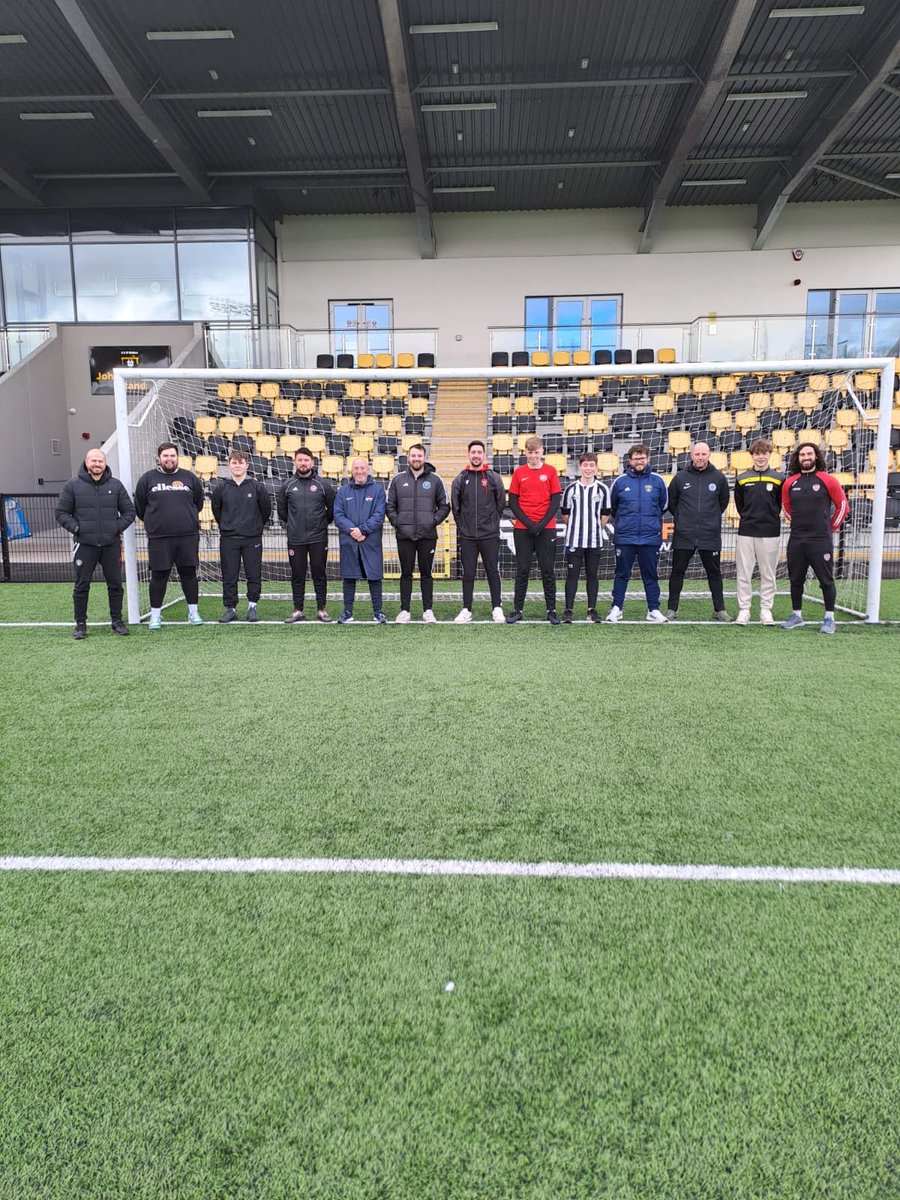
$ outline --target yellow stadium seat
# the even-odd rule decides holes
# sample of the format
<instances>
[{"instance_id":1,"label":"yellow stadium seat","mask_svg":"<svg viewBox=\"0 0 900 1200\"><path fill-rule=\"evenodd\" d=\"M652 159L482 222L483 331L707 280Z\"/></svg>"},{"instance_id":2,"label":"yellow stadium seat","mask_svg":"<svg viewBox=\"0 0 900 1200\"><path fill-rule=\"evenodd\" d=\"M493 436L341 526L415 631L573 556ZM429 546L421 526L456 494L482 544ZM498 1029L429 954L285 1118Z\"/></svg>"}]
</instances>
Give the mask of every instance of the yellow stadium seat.
<instances>
[{"instance_id":1,"label":"yellow stadium seat","mask_svg":"<svg viewBox=\"0 0 900 1200\"><path fill-rule=\"evenodd\" d=\"M389 396L393 399L407 400L409 392L409 384L405 381L392 381L389 386Z\"/></svg>"},{"instance_id":2,"label":"yellow stadium seat","mask_svg":"<svg viewBox=\"0 0 900 1200\"><path fill-rule=\"evenodd\" d=\"M326 439L324 435L320 434L309 434L305 440L307 447L317 459L321 459L326 452Z\"/></svg>"},{"instance_id":3,"label":"yellow stadium seat","mask_svg":"<svg viewBox=\"0 0 900 1200\"><path fill-rule=\"evenodd\" d=\"M677 360L676 352L674 348L664 347L659 349L657 356L657 362L663 364L675 363Z\"/></svg>"},{"instance_id":4,"label":"yellow stadium seat","mask_svg":"<svg viewBox=\"0 0 900 1200\"><path fill-rule=\"evenodd\" d=\"M386 399L388 394L388 385L383 381L371 381L368 386L368 392L369 398L382 401Z\"/></svg>"},{"instance_id":5,"label":"yellow stadium seat","mask_svg":"<svg viewBox=\"0 0 900 1200\"><path fill-rule=\"evenodd\" d=\"M239 397L252 402L259 394L258 384L254 381L245 381L240 384L238 391Z\"/></svg>"},{"instance_id":6,"label":"yellow stadium seat","mask_svg":"<svg viewBox=\"0 0 900 1200\"><path fill-rule=\"evenodd\" d=\"M860 415L855 408L844 408L836 410L835 417L835 423L838 428L846 430L855 429L859 426Z\"/></svg>"},{"instance_id":7,"label":"yellow stadium seat","mask_svg":"<svg viewBox=\"0 0 900 1200\"><path fill-rule=\"evenodd\" d=\"M393 368L394 365L393 354L382 352L375 355L375 367L379 370L388 370Z\"/></svg>"},{"instance_id":8,"label":"yellow stadium seat","mask_svg":"<svg viewBox=\"0 0 900 1200\"><path fill-rule=\"evenodd\" d=\"M396 361L396 365L398 369L408 370L413 368L415 364L414 356L410 353L398 353Z\"/></svg>"},{"instance_id":9,"label":"yellow stadium seat","mask_svg":"<svg viewBox=\"0 0 900 1200\"><path fill-rule=\"evenodd\" d=\"M358 425L358 430L360 434L373 434L377 433L378 427L378 417L374 415L364 415L359 416Z\"/></svg>"},{"instance_id":10,"label":"yellow stadium seat","mask_svg":"<svg viewBox=\"0 0 900 1200\"><path fill-rule=\"evenodd\" d=\"M822 435L819 429L812 427L808 427L798 431L797 436L797 444L808 442L820 447L822 444Z\"/></svg>"},{"instance_id":11,"label":"yellow stadium seat","mask_svg":"<svg viewBox=\"0 0 900 1200\"><path fill-rule=\"evenodd\" d=\"M292 458L296 451L303 444L303 440L298 435L292 434L285 434L280 437L279 442L279 452Z\"/></svg>"},{"instance_id":12,"label":"yellow stadium seat","mask_svg":"<svg viewBox=\"0 0 900 1200\"><path fill-rule=\"evenodd\" d=\"M835 453L841 453L847 449L849 445L849 435L846 429L833 428L825 431L825 444L827 448Z\"/></svg>"},{"instance_id":13,"label":"yellow stadium seat","mask_svg":"<svg viewBox=\"0 0 900 1200\"><path fill-rule=\"evenodd\" d=\"M500 454L511 454L513 451L513 436L510 434L494 434L492 440L492 452Z\"/></svg>"},{"instance_id":14,"label":"yellow stadium seat","mask_svg":"<svg viewBox=\"0 0 900 1200\"><path fill-rule=\"evenodd\" d=\"M592 398L599 396L599 380L595 379L582 379L579 383L579 393L582 398Z\"/></svg>"},{"instance_id":15,"label":"yellow stadium seat","mask_svg":"<svg viewBox=\"0 0 900 1200\"><path fill-rule=\"evenodd\" d=\"M237 388L235 383L231 382L220 382L217 387L217 395L219 399L228 402L237 397Z\"/></svg>"},{"instance_id":16,"label":"yellow stadium seat","mask_svg":"<svg viewBox=\"0 0 900 1200\"><path fill-rule=\"evenodd\" d=\"M316 414L316 404L314 400L310 398L299 398L296 403L296 412L298 416L308 419L312 419Z\"/></svg>"},{"instance_id":17,"label":"yellow stadium seat","mask_svg":"<svg viewBox=\"0 0 900 1200\"><path fill-rule=\"evenodd\" d=\"M563 430L566 435L575 435L584 433L585 423L584 413L579 412L563 414Z\"/></svg>"},{"instance_id":18,"label":"yellow stadium seat","mask_svg":"<svg viewBox=\"0 0 900 1200\"><path fill-rule=\"evenodd\" d=\"M768 410L771 406L771 396L769 392L762 391L758 391L750 394L748 402L748 406L750 410L756 413Z\"/></svg>"},{"instance_id":19,"label":"yellow stadium seat","mask_svg":"<svg viewBox=\"0 0 900 1200\"><path fill-rule=\"evenodd\" d=\"M335 432L338 434L343 434L352 436L356 431L356 422L354 417L345 415L340 415L335 418Z\"/></svg>"},{"instance_id":20,"label":"yellow stadium seat","mask_svg":"<svg viewBox=\"0 0 900 1200\"><path fill-rule=\"evenodd\" d=\"M709 461L712 465L723 472L727 472L728 468L728 457L727 453L720 451L714 451L710 453Z\"/></svg>"},{"instance_id":21,"label":"yellow stadium seat","mask_svg":"<svg viewBox=\"0 0 900 1200\"><path fill-rule=\"evenodd\" d=\"M215 417L209 416L198 416L195 420L195 429L198 436L202 438L207 438L215 434L217 429L217 421Z\"/></svg>"},{"instance_id":22,"label":"yellow stadium seat","mask_svg":"<svg viewBox=\"0 0 900 1200\"><path fill-rule=\"evenodd\" d=\"M545 457L545 462L550 466L554 467L561 478L567 477L567 459L565 455L561 454L550 454Z\"/></svg>"},{"instance_id":23,"label":"yellow stadium seat","mask_svg":"<svg viewBox=\"0 0 900 1200\"><path fill-rule=\"evenodd\" d=\"M263 432L263 422L261 417L255 416L245 416L242 420L242 429L243 433L253 437Z\"/></svg>"},{"instance_id":24,"label":"yellow stadium seat","mask_svg":"<svg viewBox=\"0 0 900 1200\"><path fill-rule=\"evenodd\" d=\"M724 375L716 378L715 383L715 389L718 394L723 397L734 394L737 390L737 381L733 375Z\"/></svg>"},{"instance_id":25,"label":"yellow stadium seat","mask_svg":"<svg viewBox=\"0 0 900 1200\"><path fill-rule=\"evenodd\" d=\"M357 381L351 381L346 384L345 394L348 399L360 401L364 400L366 392L364 383Z\"/></svg>"},{"instance_id":26,"label":"yellow stadium seat","mask_svg":"<svg viewBox=\"0 0 900 1200\"><path fill-rule=\"evenodd\" d=\"M262 457L270 458L276 453L277 447L277 439L274 435L262 433L256 436L254 444L255 453Z\"/></svg>"},{"instance_id":27,"label":"yellow stadium seat","mask_svg":"<svg viewBox=\"0 0 900 1200\"><path fill-rule=\"evenodd\" d=\"M260 396L266 399L275 400L279 398L280 394L279 383L268 381L260 384Z\"/></svg>"},{"instance_id":28,"label":"yellow stadium seat","mask_svg":"<svg viewBox=\"0 0 900 1200\"><path fill-rule=\"evenodd\" d=\"M727 410L716 410L710 414L709 421L711 433L717 434L731 430L733 426L733 420L732 413Z\"/></svg>"},{"instance_id":29,"label":"yellow stadium seat","mask_svg":"<svg viewBox=\"0 0 900 1200\"><path fill-rule=\"evenodd\" d=\"M683 430L674 430L669 433L668 440L668 449L670 454L675 455L687 452L690 448L691 438L689 431Z\"/></svg>"},{"instance_id":30,"label":"yellow stadium seat","mask_svg":"<svg viewBox=\"0 0 900 1200\"><path fill-rule=\"evenodd\" d=\"M357 367L360 369L365 369L369 370L374 368L375 364L375 359L373 354L369 353L360 353L357 357Z\"/></svg>"},{"instance_id":31,"label":"yellow stadium seat","mask_svg":"<svg viewBox=\"0 0 900 1200\"><path fill-rule=\"evenodd\" d=\"M335 418L339 412L337 399L327 397L323 397L319 400L318 407L318 412L321 417L330 418Z\"/></svg>"},{"instance_id":32,"label":"yellow stadium seat","mask_svg":"<svg viewBox=\"0 0 900 1200\"><path fill-rule=\"evenodd\" d=\"M688 376L677 376L671 378L670 385L670 392L673 397L683 396L691 394L692 389L691 380Z\"/></svg>"},{"instance_id":33,"label":"yellow stadium seat","mask_svg":"<svg viewBox=\"0 0 900 1200\"><path fill-rule=\"evenodd\" d=\"M582 350L575 350L572 356L572 364L575 366L585 366L591 364L591 358L590 351Z\"/></svg>"},{"instance_id":34,"label":"yellow stadium seat","mask_svg":"<svg viewBox=\"0 0 900 1200\"><path fill-rule=\"evenodd\" d=\"M829 390L831 381L829 376L825 374L812 374L808 380L809 390L817 394L820 394Z\"/></svg>"},{"instance_id":35,"label":"yellow stadium seat","mask_svg":"<svg viewBox=\"0 0 900 1200\"><path fill-rule=\"evenodd\" d=\"M653 407L654 413L658 416L675 411L675 398L671 394L665 393L659 393L653 396Z\"/></svg>"},{"instance_id":36,"label":"yellow stadium seat","mask_svg":"<svg viewBox=\"0 0 900 1200\"><path fill-rule=\"evenodd\" d=\"M208 500L204 502L199 514L199 522L201 531L205 532L209 532L213 530L215 526L214 518L210 501Z\"/></svg>"},{"instance_id":37,"label":"yellow stadium seat","mask_svg":"<svg viewBox=\"0 0 900 1200\"><path fill-rule=\"evenodd\" d=\"M388 414L383 417L381 423L381 430L384 435L400 437L402 430L402 421L400 416Z\"/></svg>"},{"instance_id":38,"label":"yellow stadium seat","mask_svg":"<svg viewBox=\"0 0 900 1200\"><path fill-rule=\"evenodd\" d=\"M370 434L357 434L353 439L353 449L354 455L368 457L372 455L374 451L374 437Z\"/></svg>"},{"instance_id":39,"label":"yellow stadium seat","mask_svg":"<svg viewBox=\"0 0 900 1200\"><path fill-rule=\"evenodd\" d=\"M571 366L571 353L568 351L562 351L558 350L553 352L552 363L553 367L567 367Z\"/></svg>"},{"instance_id":40,"label":"yellow stadium seat","mask_svg":"<svg viewBox=\"0 0 900 1200\"><path fill-rule=\"evenodd\" d=\"M703 376L696 376L693 381L693 392L695 396L700 397L712 394L714 387L713 381L711 377Z\"/></svg>"},{"instance_id":41,"label":"yellow stadium seat","mask_svg":"<svg viewBox=\"0 0 900 1200\"><path fill-rule=\"evenodd\" d=\"M531 356L531 365L535 367L548 367L550 364L550 356L548 351L534 351Z\"/></svg>"},{"instance_id":42,"label":"yellow stadium seat","mask_svg":"<svg viewBox=\"0 0 900 1200\"><path fill-rule=\"evenodd\" d=\"M194 464L194 473L198 475L201 479L211 479L217 476L218 470L218 461L215 456L207 455L200 455L196 457Z\"/></svg>"},{"instance_id":43,"label":"yellow stadium seat","mask_svg":"<svg viewBox=\"0 0 900 1200\"><path fill-rule=\"evenodd\" d=\"M735 413L734 424L735 430L745 433L750 432L757 428L758 420L757 414L748 410L743 410Z\"/></svg>"},{"instance_id":44,"label":"yellow stadium seat","mask_svg":"<svg viewBox=\"0 0 900 1200\"><path fill-rule=\"evenodd\" d=\"M749 470L753 467L752 455L746 451L735 451L731 453L730 459L731 473L736 474L744 471Z\"/></svg>"},{"instance_id":45,"label":"yellow stadium seat","mask_svg":"<svg viewBox=\"0 0 900 1200\"><path fill-rule=\"evenodd\" d=\"M509 396L494 396L491 402L491 411L493 416L504 415L509 415L511 412L511 400Z\"/></svg>"},{"instance_id":46,"label":"yellow stadium seat","mask_svg":"<svg viewBox=\"0 0 900 1200\"><path fill-rule=\"evenodd\" d=\"M787 429L779 429L773 431L771 435L771 440L773 447L783 453L789 452L793 450L795 445L795 435L793 430Z\"/></svg>"},{"instance_id":47,"label":"yellow stadium seat","mask_svg":"<svg viewBox=\"0 0 900 1200\"><path fill-rule=\"evenodd\" d=\"M780 390L773 393L772 398L772 406L775 411L782 415L794 408L794 394L785 390Z\"/></svg>"},{"instance_id":48,"label":"yellow stadium seat","mask_svg":"<svg viewBox=\"0 0 900 1200\"><path fill-rule=\"evenodd\" d=\"M394 457L390 455L374 455L372 462L372 472L374 477L384 479L389 478L394 474L396 467L396 463Z\"/></svg>"},{"instance_id":49,"label":"yellow stadium seat","mask_svg":"<svg viewBox=\"0 0 900 1200\"><path fill-rule=\"evenodd\" d=\"M421 436L417 434L405 434L401 441L401 446L403 453L407 453L410 447L422 442Z\"/></svg>"},{"instance_id":50,"label":"yellow stadium seat","mask_svg":"<svg viewBox=\"0 0 900 1200\"><path fill-rule=\"evenodd\" d=\"M189 455L178 455L178 469L181 470L193 471L193 458Z\"/></svg>"},{"instance_id":51,"label":"yellow stadium seat","mask_svg":"<svg viewBox=\"0 0 900 1200\"><path fill-rule=\"evenodd\" d=\"M533 396L527 396L523 397L516 397L514 404L514 411L517 416L526 415L533 415L535 412L535 404Z\"/></svg>"},{"instance_id":52,"label":"yellow stadium seat","mask_svg":"<svg viewBox=\"0 0 900 1200\"><path fill-rule=\"evenodd\" d=\"M294 403L292 399L279 397L273 401L273 411L276 416L286 420L292 416L294 412Z\"/></svg>"},{"instance_id":53,"label":"yellow stadium seat","mask_svg":"<svg viewBox=\"0 0 900 1200\"><path fill-rule=\"evenodd\" d=\"M333 479L341 479L344 475L344 461L343 456L326 454L322 457L319 469L320 473L325 477Z\"/></svg>"},{"instance_id":54,"label":"yellow stadium seat","mask_svg":"<svg viewBox=\"0 0 900 1200\"><path fill-rule=\"evenodd\" d=\"M606 412L592 412L587 415L587 427L588 433L605 433L609 432L609 420Z\"/></svg>"},{"instance_id":55,"label":"yellow stadium seat","mask_svg":"<svg viewBox=\"0 0 900 1200\"><path fill-rule=\"evenodd\" d=\"M237 417L227 416L220 416L218 423L218 429L220 434L229 439L239 432L240 428L240 421Z\"/></svg>"},{"instance_id":56,"label":"yellow stadium seat","mask_svg":"<svg viewBox=\"0 0 900 1200\"><path fill-rule=\"evenodd\" d=\"M607 478L614 476L618 476L621 472L621 465L619 457L617 454L611 452L607 453L602 453L598 455L597 473L602 477Z\"/></svg>"},{"instance_id":57,"label":"yellow stadium seat","mask_svg":"<svg viewBox=\"0 0 900 1200\"><path fill-rule=\"evenodd\" d=\"M428 399L425 397L410 397L407 406L408 413L412 416L427 416L428 412Z\"/></svg>"}]
</instances>

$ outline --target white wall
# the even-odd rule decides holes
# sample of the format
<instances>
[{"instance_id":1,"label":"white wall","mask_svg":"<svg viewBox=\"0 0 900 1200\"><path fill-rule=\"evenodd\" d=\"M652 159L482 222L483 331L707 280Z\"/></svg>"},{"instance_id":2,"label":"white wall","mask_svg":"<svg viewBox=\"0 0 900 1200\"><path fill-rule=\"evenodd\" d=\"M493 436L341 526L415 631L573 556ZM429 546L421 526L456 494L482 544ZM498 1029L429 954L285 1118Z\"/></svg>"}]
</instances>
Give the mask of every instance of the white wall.
<instances>
[{"instance_id":1,"label":"white wall","mask_svg":"<svg viewBox=\"0 0 900 1200\"><path fill-rule=\"evenodd\" d=\"M889 201L788 205L763 251L753 251L755 209L741 206L681 208L666 211L651 254L638 255L640 213L635 209L440 215L434 218L438 258L420 259L413 216L287 217L279 229L281 315L284 321L302 330L327 327L329 299L392 298L396 327L437 326L439 366L476 365L489 360L489 327L523 324L525 295L622 293L624 322L684 324L711 311L724 314L805 314L808 288L900 287L900 202ZM798 265L790 254L794 247L806 252Z\"/></svg>"}]
</instances>

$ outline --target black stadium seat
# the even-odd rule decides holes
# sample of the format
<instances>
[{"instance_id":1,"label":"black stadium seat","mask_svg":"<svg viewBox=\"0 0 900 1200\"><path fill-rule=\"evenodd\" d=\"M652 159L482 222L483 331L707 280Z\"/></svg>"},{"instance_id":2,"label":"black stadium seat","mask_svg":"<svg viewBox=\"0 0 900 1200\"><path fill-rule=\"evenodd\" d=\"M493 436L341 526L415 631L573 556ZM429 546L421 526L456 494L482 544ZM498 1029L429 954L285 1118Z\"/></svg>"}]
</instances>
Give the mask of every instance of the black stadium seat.
<instances>
[{"instance_id":1,"label":"black stadium seat","mask_svg":"<svg viewBox=\"0 0 900 1200\"><path fill-rule=\"evenodd\" d=\"M509 356L508 352L493 352L491 356L491 367L509 367Z\"/></svg>"},{"instance_id":2,"label":"black stadium seat","mask_svg":"<svg viewBox=\"0 0 900 1200\"><path fill-rule=\"evenodd\" d=\"M319 369L334 369L334 356L331 354L318 354L316 360L316 367Z\"/></svg>"}]
</instances>

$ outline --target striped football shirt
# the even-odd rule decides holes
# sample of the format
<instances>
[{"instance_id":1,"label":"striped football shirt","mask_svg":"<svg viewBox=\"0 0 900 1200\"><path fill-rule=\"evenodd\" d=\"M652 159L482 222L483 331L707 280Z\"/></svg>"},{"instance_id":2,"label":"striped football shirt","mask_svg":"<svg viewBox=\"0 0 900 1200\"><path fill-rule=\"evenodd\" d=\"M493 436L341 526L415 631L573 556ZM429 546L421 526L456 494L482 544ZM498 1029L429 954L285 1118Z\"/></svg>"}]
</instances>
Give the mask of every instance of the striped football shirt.
<instances>
[{"instance_id":1,"label":"striped football shirt","mask_svg":"<svg viewBox=\"0 0 900 1200\"><path fill-rule=\"evenodd\" d=\"M596 479L587 486L578 481L568 484L564 491L561 503L561 514L568 514L564 544L565 550L595 548L602 545L600 532L602 515L610 514L610 490L604 483Z\"/></svg>"}]
</instances>

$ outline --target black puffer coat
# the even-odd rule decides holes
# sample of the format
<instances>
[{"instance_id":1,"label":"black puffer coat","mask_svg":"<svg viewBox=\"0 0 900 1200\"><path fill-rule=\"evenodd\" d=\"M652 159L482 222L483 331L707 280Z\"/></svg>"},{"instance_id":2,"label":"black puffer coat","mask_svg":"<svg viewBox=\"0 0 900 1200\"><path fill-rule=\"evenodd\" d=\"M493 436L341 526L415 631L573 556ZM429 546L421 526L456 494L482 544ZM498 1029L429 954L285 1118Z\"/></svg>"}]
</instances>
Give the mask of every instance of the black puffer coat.
<instances>
[{"instance_id":1,"label":"black puffer coat","mask_svg":"<svg viewBox=\"0 0 900 1200\"><path fill-rule=\"evenodd\" d=\"M122 483L112 475L108 465L98 481L94 482L83 463L77 475L65 484L56 504L55 515L56 522L67 530L83 545L106 546L114 543L135 520L135 509L127 491Z\"/></svg>"}]
</instances>

